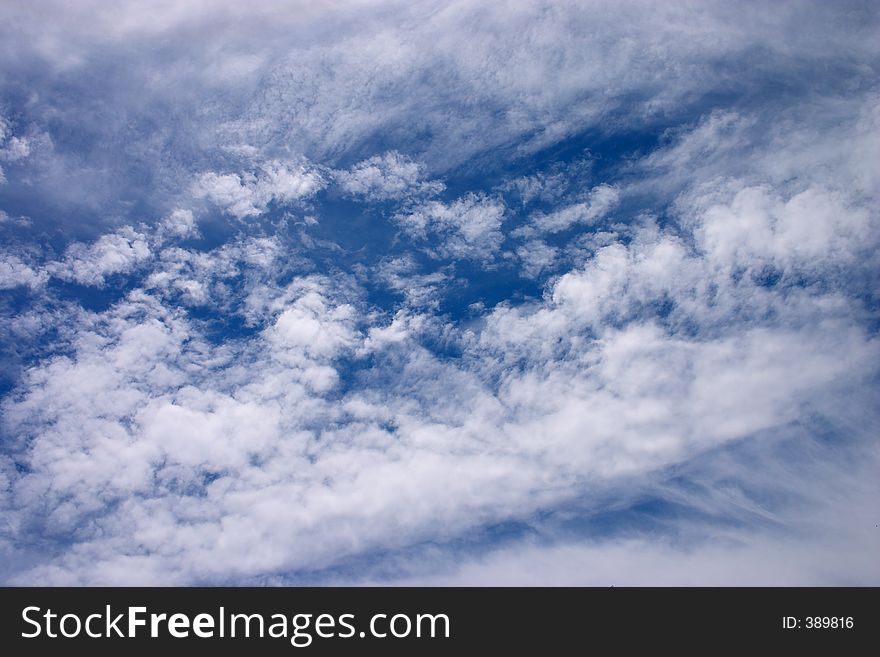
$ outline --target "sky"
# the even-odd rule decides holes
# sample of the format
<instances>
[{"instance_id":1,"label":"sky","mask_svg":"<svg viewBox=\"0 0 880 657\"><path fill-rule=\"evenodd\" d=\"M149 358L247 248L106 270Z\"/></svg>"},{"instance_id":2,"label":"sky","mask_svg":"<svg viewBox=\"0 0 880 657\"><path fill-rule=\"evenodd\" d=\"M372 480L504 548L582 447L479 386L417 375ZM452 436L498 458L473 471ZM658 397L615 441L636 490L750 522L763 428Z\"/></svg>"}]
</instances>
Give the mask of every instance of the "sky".
<instances>
[{"instance_id":1,"label":"sky","mask_svg":"<svg viewBox=\"0 0 880 657\"><path fill-rule=\"evenodd\" d=\"M874 2L571 1L131 1L0 1L0 582L9 585L880 585L880 5Z\"/></svg>"}]
</instances>

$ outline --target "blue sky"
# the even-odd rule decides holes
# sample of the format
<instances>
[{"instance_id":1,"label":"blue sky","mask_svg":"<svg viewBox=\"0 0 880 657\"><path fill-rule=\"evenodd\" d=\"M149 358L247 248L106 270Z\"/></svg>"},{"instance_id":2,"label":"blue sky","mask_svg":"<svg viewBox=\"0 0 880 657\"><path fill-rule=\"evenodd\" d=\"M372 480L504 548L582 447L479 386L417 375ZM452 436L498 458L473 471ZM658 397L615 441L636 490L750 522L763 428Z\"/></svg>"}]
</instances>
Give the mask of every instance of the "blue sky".
<instances>
[{"instance_id":1,"label":"blue sky","mask_svg":"<svg viewBox=\"0 0 880 657\"><path fill-rule=\"evenodd\" d=\"M676 584L843 585L880 583L878 411L878 198L880 178L880 15L871 2L216 2L6 3L0 10L0 577L7 584Z\"/></svg>"}]
</instances>

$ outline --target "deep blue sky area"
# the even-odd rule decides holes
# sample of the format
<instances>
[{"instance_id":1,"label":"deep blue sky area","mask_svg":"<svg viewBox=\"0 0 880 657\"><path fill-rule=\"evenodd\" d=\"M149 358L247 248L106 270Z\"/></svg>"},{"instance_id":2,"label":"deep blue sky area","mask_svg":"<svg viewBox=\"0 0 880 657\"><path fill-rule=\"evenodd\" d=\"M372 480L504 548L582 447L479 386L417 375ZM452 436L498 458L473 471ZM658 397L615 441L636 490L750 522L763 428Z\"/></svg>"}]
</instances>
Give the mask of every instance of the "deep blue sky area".
<instances>
[{"instance_id":1,"label":"deep blue sky area","mask_svg":"<svg viewBox=\"0 0 880 657\"><path fill-rule=\"evenodd\" d=\"M518 2L218 2L9 4L0 10L0 564L3 584L248 584L844 585L880 583L878 403L878 191L880 187L880 18L874 3L797 0L782 3Z\"/></svg>"}]
</instances>

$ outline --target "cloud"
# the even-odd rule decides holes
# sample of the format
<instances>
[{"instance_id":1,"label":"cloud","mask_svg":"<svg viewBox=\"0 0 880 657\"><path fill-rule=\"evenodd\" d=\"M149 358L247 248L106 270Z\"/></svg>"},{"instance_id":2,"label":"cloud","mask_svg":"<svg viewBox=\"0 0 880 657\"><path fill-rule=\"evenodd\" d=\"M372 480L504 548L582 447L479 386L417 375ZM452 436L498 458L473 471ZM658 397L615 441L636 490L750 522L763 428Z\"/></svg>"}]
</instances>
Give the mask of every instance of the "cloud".
<instances>
[{"instance_id":1,"label":"cloud","mask_svg":"<svg viewBox=\"0 0 880 657\"><path fill-rule=\"evenodd\" d=\"M13 136L11 127L6 119L0 114L0 162L14 162L26 158L30 153L31 148L29 139L25 137ZM0 185L7 182L2 166L0 166Z\"/></svg>"},{"instance_id":2,"label":"cloud","mask_svg":"<svg viewBox=\"0 0 880 657\"><path fill-rule=\"evenodd\" d=\"M373 274L382 285L403 296L405 305L415 307L429 307L436 308L441 298L444 290L450 282L451 275L448 270L433 268L427 272L421 271L419 265L411 254L393 258L388 258L379 263Z\"/></svg>"},{"instance_id":3,"label":"cloud","mask_svg":"<svg viewBox=\"0 0 880 657\"><path fill-rule=\"evenodd\" d=\"M723 251L690 248L687 242L648 223L628 243L605 246L582 268L560 277L540 304L489 311L481 329L463 335L466 360L442 362L416 342L426 325L417 317L369 318L357 301L333 301L345 295L323 279L301 279L257 296L277 301L251 307L267 327L250 339L211 347L182 313L139 291L103 314L79 320L72 356L58 357L31 371L19 397L4 404L7 430L29 438L25 474L10 474L14 493L8 513L14 524L40 517L41 533L69 546L60 558L26 571L28 580L56 583L242 581L268 573L313 572L379 548L402 550L423 540L444 541L487 523L529 517L535 510L577 500L586 481L598 485L653 473L736 441L797 427L806 404L819 412L873 376L878 345L851 321L845 298L794 285L781 294L746 277L733 277ZM563 557L576 564L593 557L619 570L641 555L659 565L677 563L679 553L636 542L518 552L484 566L464 565L460 576L476 581L503 581L509 564ZM382 354L382 366L369 372L368 382L339 397L339 358ZM243 243L202 256L271 266L260 250ZM706 562L732 564L748 551L694 547ZM694 217L694 234L725 218L710 207ZM645 317L644 309L664 297L675 302L671 313ZM774 214L758 212L754 221L776 224ZM819 220L837 221L835 213L818 213ZM791 262L808 271L812 258ZM85 517L93 518L94 530L82 530ZM731 239L750 245L736 232Z\"/></svg>"},{"instance_id":4,"label":"cloud","mask_svg":"<svg viewBox=\"0 0 880 657\"><path fill-rule=\"evenodd\" d=\"M873 27L877 15L866 5L847 3L846 10L817 1L733 11L725 2L691 3L658 11L652 1L600 2L472 3L341 2L332 4L256 2L245 11L234 2L166 6L155 15L128 1L117 5L50 3L38 10L12 5L3 8L4 62L11 88L27 88L39 102L14 101L22 122L46 133L52 144L30 163L30 184L58 209L85 208L124 223L136 222L132 208L149 205L154 216L163 216L188 193L193 172L208 176L198 188L240 217L261 213L266 197L250 188L258 174L243 159L307 161L336 170L377 156L374 151L407 153L433 177L463 165L498 168L589 130L601 136L640 126L660 129L691 119L716 94L727 94L732 103L748 110L757 90L785 84L796 95L815 84L817 67L829 72L820 84L858 87L877 56ZM97 81L113 112L63 91L54 83L61 76L79 90ZM56 212L54 221L66 221L65 212Z\"/></svg>"},{"instance_id":5,"label":"cloud","mask_svg":"<svg viewBox=\"0 0 880 657\"><path fill-rule=\"evenodd\" d=\"M365 197L372 201L405 198L413 196L433 195L442 191L445 186L439 181L424 181L425 167L394 151L378 155L358 163L348 170L337 172L335 178L338 185L348 194Z\"/></svg>"},{"instance_id":6,"label":"cloud","mask_svg":"<svg viewBox=\"0 0 880 657\"><path fill-rule=\"evenodd\" d=\"M878 546L873 507L878 492L876 452L867 446L829 444L822 436L805 434L803 428L740 442L734 449L711 453L675 471L676 485L650 478L625 486L632 492L611 512L607 512L607 490L582 500L534 523L531 531L500 546L491 544L449 555L439 550L400 554L392 583L399 585L652 586L792 586L867 585L880 579L875 556ZM863 438L876 429L876 417L854 430ZM388 581L374 578L365 564L367 582ZM433 564L432 572L425 574L424 560ZM610 494L619 500L622 491L616 487ZM825 409L840 418L839 410Z\"/></svg>"},{"instance_id":7,"label":"cloud","mask_svg":"<svg viewBox=\"0 0 880 657\"><path fill-rule=\"evenodd\" d=\"M523 274L528 277L535 278L543 272L552 268L558 256L558 250L548 245L540 240L531 240L516 249L516 254L523 264Z\"/></svg>"},{"instance_id":8,"label":"cloud","mask_svg":"<svg viewBox=\"0 0 880 657\"><path fill-rule=\"evenodd\" d=\"M63 260L49 264L46 268L52 275L58 278L86 285L101 287L105 285L107 276L129 273L149 258L151 254L147 236L129 227L125 227L117 232L105 235L91 244L75 243L68 247Z\"/></svg>"},{"instance_id":9,"label":"cloud","mask_svg":"<svg viewBox=\"0 0 880 657\"><path fill-rule=\"evenodd\" d=\"M491 260L500 247L503 237L500 230L504 213L504 206L500 201L481 194L469 194L448 204L438 201L433 201L396 215L393 219L404 231L415 239L424 241L430 236L436 236L441 241L437 247L428 246L427 250L435 257L460 259Z\"/></svg>"},{"instance_id":10,"label":"cloud","mask_svg":"<svg viewBox=\"0 0 880 657\"><path fill-rule=\"evenodd\" d=\"M160 238L168 236L176 238L182 238L197 237L199 234L193 214L190 210L176 209L160 222L157 229L157 232Z\"/></svg>"},{"instance_id":11,"label":"cloud","mask_svg":"<svg viewBox=\"0 0 880 657\"><path fill-rule=\"evenodd\" d=\"M11 137L0 150L0 159L10 162L13 162L26 157L30 154L30 146L28 140L17 137Z\"/></svg>"},{"instance_id":12,"label":"cloud","mask_svg":"<svg viewBox=\"0 0 880 657\"><path fill-rule=\"evenodd\" d=\"M218 206L224 211L240 219L259 215L265 212L271 202L285 204L305 198L313 194L323 186L323 181L319 174L300 165L278 162L270 162L257 174L248 173L241 175L235 173L223 174L208 172L200 174L193 186L192 193L197 198L204 198Z\"/></svg>"},{"instance_id":13,"label":"cloud","mask_svg":"<svg viewBox=\"0 0 880 657\"><path fill-rule=\"evenodd\" d=\"M604 184L594 187L588 194L586 200L566 206L549 213L537 213L530 218L530 223L520 227L513 233L517 236L530 236L542 233L555 233L567 230L577 225L591 225L608 213L619 202L619 192L614 187Z\"/></svg>"},{"instance_id":14,"label":"cloud","mask_svg":"<svg viewBox=\"0 0 880 657\"><path fill-rule=\"evenodd\" d=\"M767 536L745 537L748 541L730 540L683 550L672 542L653 539L631 539L597 544L572 542L549 545L526 545L514 547L478 560L468 561L437 576L427 577L415 575L397 580L394 584L410 586L768 586L832 586L847 583L853 586L867 585L880 579L872 556L878 545L860 536L856 542L850 533L838 539L839 533L814 538L819 544ZM850 573L857 568L863 575L856 579Z\"/></svg>"},{"instance_id":15,"label":"cloud","mask_svg":"<svg viewBox=\"0 0 880 657\"><path fill-rule=\"evenodd\" d=\"M42 287L46 282L48 278L45 272L33 268L21 260L17 255L8 254L0 254L0 289L9 289L21 286L36 289Z\"/></svg>"},{"instance_id":16,"label":"cloud","mask_svg":"<svg viewBox=\"0 0 880 657\"><path fill-rule=\"evenodd\" d=\"M4 75L28 95L10 95L18 137L3 122L0 146L21 154L0 194L6 212L32 222L3 221L1 360L14 373L0 399L0 578L10 584L245 584L374 581L446 583L863 583L876 581L876 529L867 525L876 495L878 220L876 13L862 5L797 4L733 10L726 3L357 3L257 4L185 3L147 12L134 4L0 8ZM63 208L65 230L53 225L56 208Z\"/></svg>"}]
</instances>

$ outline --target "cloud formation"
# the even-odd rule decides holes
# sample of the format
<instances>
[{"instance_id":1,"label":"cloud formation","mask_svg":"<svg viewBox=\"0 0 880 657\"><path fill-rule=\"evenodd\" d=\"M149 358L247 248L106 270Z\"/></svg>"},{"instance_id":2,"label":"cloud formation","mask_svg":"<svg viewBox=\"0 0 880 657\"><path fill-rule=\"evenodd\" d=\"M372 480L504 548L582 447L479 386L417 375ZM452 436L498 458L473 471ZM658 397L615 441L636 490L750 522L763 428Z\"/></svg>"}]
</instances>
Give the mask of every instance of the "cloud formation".
<instances>
[{"instance_id":1,"label":"cloud formation","mask_svg":"<svg viewBox=\"0 0 880 657\"><path fill-rule=\"evenodd\" d=\"M348 170L338 172L335 177L339 185L346 193L367 198L372 201L404 198L421 195L432 195L443 191L444 185L439 181L425 181L425 167L394 151L366 159L358 163Z\"/></svg>"},{"instance_id":2,"label":"cloud formation","mask_svg":"<svg viewBox=\"0 0 880 657\"><path fill-rule=\"evenodd\" d=\"M193 186L193 195L197 198L204 198L218 206L224 211L240 219L258 215L265 212L270 202L286 203L307 197L319 190L323 182L319 174L307 170L303 167L280 162L269 162L263 166L259 174L247 173L240 175L235 173L221 174L210 172L200 174Z\"/></svg>"},{"instance_id":3,"label":"cloud formation","mask_svg":"<svg viewBox=\"0 0 880 657\"><path fill-rule=\"evenodd\" d=\"M876 11L864 5L698 3L664 7L642 3L338 3L331 6L189 2L147 12L138 5L55 6L60 16L45 22L42 9L3 8L7 79L33 79L33 100L11 87L0 126L4 250L0 256L3 383L0 465L0 578L10 584L420 583L497 584L867 584L879 581L871 506L877 495L877 298L880 116ZM143 84L138 106L128 91Z\"/></svg>"}]
</instances>

